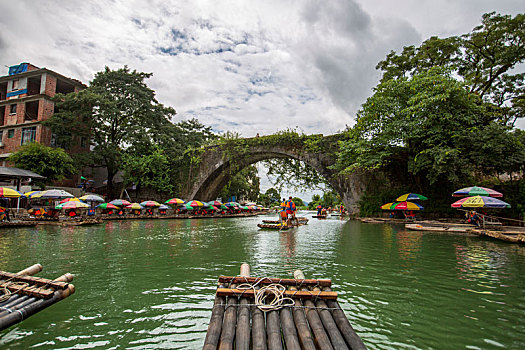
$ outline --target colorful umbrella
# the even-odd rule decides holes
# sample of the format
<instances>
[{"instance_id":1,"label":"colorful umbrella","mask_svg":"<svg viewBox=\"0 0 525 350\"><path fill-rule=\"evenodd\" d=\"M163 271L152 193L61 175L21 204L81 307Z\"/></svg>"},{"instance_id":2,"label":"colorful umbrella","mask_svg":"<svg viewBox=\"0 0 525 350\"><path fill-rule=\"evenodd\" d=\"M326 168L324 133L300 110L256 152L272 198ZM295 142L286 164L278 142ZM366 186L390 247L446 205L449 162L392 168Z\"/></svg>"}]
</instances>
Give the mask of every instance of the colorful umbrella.
<instances>
[{"instance_id":1,"label":"colorful umbrella","mask_svg":"<svg viewBox=\"0 0 525 350\"><path fill-rule=\"evenodd\" d=\"M91 194L92 195L85 195L79 198L84 201L99 202L104 202L104 199L101 197L100 196Z\"/></svg>"},{"instance_id":2,"label":"colorful umbrella","mask_svg":"<svg viewBox=\"0 0 525 350\"><path fill-rule=\"evenodd\" d=\"M41 192L42 191L36 190L35 191L31 191L24 193L25 196L29 198L30 198L34 195Z\"/></svg>"},{"instance_id":3,"label":"colorful umbrella","mask_svg":"<svg viewBox=\"0 0 525 350\"><path fill-rule=\"evenodd\" d=\"M406 193L396 198L396 201L402 202L400 201L422 200L427 200L428 198L422 195L414 193Z\"/></svg>"},{"instance_id":4,"label":"colorful umbrella","mask_svg":"<svg viewBox=\"0 0 525 350\"><path fill-rule=\"evenodd\" d=\"M422 210L423 208L422 206L413 202L404 201L400 202L396 202L384 204L381 208L381 209L386 210Z\"/></svg>"},{"instance_id":5,"label":"colorful umbrella","mask_svg":"<svg viewBox=\"0 0 525 350\"><path fill-rule=\"evenodd\" d=\"M190 203L187 203L183 205L182 208L189 210L193 210L199 207L197 206L195 207L190 205Z\"/></svg>"},{"instance_id":6,"label":"colorful umbrella","mask_svg":"<svg viewBox=\"0 0 525 350\"><path fill-rule=\"evenodd\" d=\"M236 202L228 202L223 204L226 205L228 207L240 207L240 204Z\"/></svg>"},{"instance_id":7,"label":"colorful umbrella","mask_svg":"<svg viewBox=\"0 0 525 350\"><path fill-rule=\"evenodd\" d=\"M161 204L155 201L151 201L152 200L148 201L144 201L139 204L145 207L157 207L161 206Z\"/></svg>"},{"instance_id":8,"label":"colorful umbrella","mask_svg":"<svg viewBox=\"0 0 525 350\"><path fill-rule=\"evenodd\" d=\"M222 210L217 207L218 206L213 206L212 204L211 209L215 211L219 211Z\"/></svg>"},{"instance_id":9,"label":"colorful umbrella","mask_svg":"<svg viewBox=\"0 0 525 350\"><path fill-rule=\"evenodd\" d=\"M116 199L109 202L110 203L118 207L126 206L132 204L129 201L121 199Z\"/></svg>"},{"instance_id":10,"label":"colorful umbrella","mask_svg":"<svg viewBox=\"0 0 525 350\"><path fill-rule=\"evenodd\" d=\"M42 198L59 199L70 198L74 198L75 196L68 192L63 190L55 189L50 189L52 190L48 190L42 191L31 196L33 197L30 198Z\"/></svg>"},{"instance_id":11,"label":"colorful umbrella","mask_svg":"<svg viewBox=\"0 0 525 350\"><path fill-rule=\"evenodd\" d=\"M510 208L510 204L498 199L486 196L475 196L463 198L450 205L454 208L478 208L482 207L487 208Z\"/></svg>"},{"instance_id":12,"label":"colorful umbrella","mask_svg":"<svg viewBox=\"0 0 525 350\"><path fill-rule=\"evenodd\" d=\"M197 207L201 207L205 206L205 204L202 202L196 200L192 200L194 201L191 201L185 204L188 206L195 207L193 208ZM206 205L207 206L207 203Z\"/></svg>"},{"instance_id":13,"label":"colorful umbrella","mask_svg":"<svg viewBox=\"0 0 525 350\"><path fill-rule=\"evenodd\" d=\"M70 201L68 202L62 203L55 207L55 209L72 209L85 208L89 208L89 205L80 201Z\"/></svg>"},{"instance_id":14,"label":"colorful umbrella","mask_svg":"<svg viewBox=\"0 0 525 350\"><path fill-rule=\"evenodd\" d=\"M0 197L5 198L18 198L25 195L13 189L5 187L0 187Z\"/></svg>"},{"instance_id":15,"label":"colorful umbrella","mask_svg":"<svg viewBox=\"0 0 525 350\"><path fill-rule=\"evenodd\" d=\"M222 203L216 200L215 201L211 201L207 202L208 204L212 206L219 207L223 204Z\"/></svg>"},{"instance_id":16,"label":"colorful umbrella","mask_svg":"<svg viewBox=\"0 0 525 350\"><path fill-rule=\"evenodd\" d=\"M230 209L225 205L223 204L218 207L221 209Z\"/></svg>"},{"instance_id":17,"label":"colorful umbrella","mask_svg":"<svg viewBox=\"0 0 525 350\"><path fill-rule=\"evenodd\" d=\"M109 203L103 203L97 206L96 207L96 208L105 209L119 209L116 205Z\"/></svg>"},{"instance_id":18,"label":"colorful umbrella","mask_svg":"<svg viewBox=\"0 0 525 350\"><path fill-rule=\"evenodd\" d=\"M177 198L172 198L164 202L166 204L184 204L185 202L184 200Z\"/></svg>"},{"instance_id":19,"label":"colorful umbrella","mask_svg":"<svg viewBox=\"0 0 525 350\"><path fill-rule=\"evenodd\" d=\"M126 207L126 208L134 210L137 210L144 209L144 208L141 204L137 203L133 203L127 206Z\"/></svg>"},{"instance_id":20,"label":"colorful umbrella","mask_svg":"<svg viewBox=\"0 0 525 350\"><path fill-rule=\"evenodd\" d=\"M65 203L69 201L80 201L80 199L75 197L71 198L68 198L64 199L59 202L60 204Z\"/></svg>"},{"instance_id":21,"label":"colorful umbrella","mask_svg":"<svg viewBox=\"0 0 525 350\"><path fill-rule=\"evenodd\" d=\"M478 196L502 197L504 196L501 193L491 189L482 187L472 186L474 187L469 187L458 190L454 192L452 196L456 197L469 196L467 197Z\"/></svg>"},{"instance_id":22,"label":"colorful umbrella","mask_svg":"<svg viewBox=\"0 0 525 350\"><path fill-rule=\"evenodd\" d=\"M163 210L172 209L168 206L163 204L159 206L158 208L159 210Z\"/></svg>"}]
</instances>

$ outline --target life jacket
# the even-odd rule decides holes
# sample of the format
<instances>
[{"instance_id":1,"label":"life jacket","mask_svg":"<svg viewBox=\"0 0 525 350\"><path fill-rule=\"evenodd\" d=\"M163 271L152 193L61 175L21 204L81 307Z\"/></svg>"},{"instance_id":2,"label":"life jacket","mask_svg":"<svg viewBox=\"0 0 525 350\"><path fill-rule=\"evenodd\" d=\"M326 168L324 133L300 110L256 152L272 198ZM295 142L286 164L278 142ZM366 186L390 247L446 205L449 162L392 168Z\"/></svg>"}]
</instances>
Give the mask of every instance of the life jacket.
<instances>
[{"instance_id":1,"label":"life jacket","mask_svg":"<svg viewBox=\"0 0 525 350\"><path fill-rule=\"evenodd\" d=\"M280 204L281 210L282 211L286 210L287 204L287 202L285 201Z\"/></svg>"},{"instance_id":2,"label":"life jacket","mask_svg":"<svg viewBox=\"0 0 525 350\"><path fill-rule=\"evenodd\" d=\"M286 202L286 206L287 210L296 211L296 207L295 203L291 200L289 200Z\"/></svg>"},{"instance_id":3,"label":"life jacket","mask_svg":"<svg viewBox=\"0 0 525 350\"><path fill-rule=\"evenodd\" d=\"M322 207L323 206L319 205L318 204L317 209L322 209Z\"/></svg>"}]
</instances>

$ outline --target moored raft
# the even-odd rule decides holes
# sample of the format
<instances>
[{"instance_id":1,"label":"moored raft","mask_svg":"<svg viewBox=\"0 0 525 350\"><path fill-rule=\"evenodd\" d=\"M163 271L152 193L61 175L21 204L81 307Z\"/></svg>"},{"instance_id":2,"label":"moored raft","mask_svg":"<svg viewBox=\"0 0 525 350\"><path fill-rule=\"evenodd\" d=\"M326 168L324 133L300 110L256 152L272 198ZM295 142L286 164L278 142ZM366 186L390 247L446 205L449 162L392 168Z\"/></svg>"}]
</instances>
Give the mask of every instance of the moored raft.
<instances>
[{"instance_id":1,"label":"moored raft","mask_svg":"<svg viewBox=\"0 0 525 350\"><path fill-rule=\"evenodd\" d=\"M279 223L275 224L263 223L259 223L257 226L262 229L266 229L279 230L281 231L290 229L291 228L296 227L294 226L289 226L285 224L281 224Z\"/></svg>"},{"instance_id":2,"label":"moored raft","mask_svg":"<svg viewBox=\"0 0 525 350\"><path fill-rule=\"evenodd\" d=\"M16 273L0 271L0 331L22 321L40 311L71 295L75 292L75 286L69 283L73 280L73 275L67 273L53 280L43 278L31 277L42 270L42 265L36 264Z\"/></svg>"},{"instance_id":3,"label":"moored raft","mask_svg":"<svg viewBox=\"0 0 525 350\"><path fill-rule=\"evenodd\" d=\"M306 279L300 270L295 271L294 278L265 278L250 277L250 266L242 263L240 276L234 277L220 276L211 317L203 348L207 350L218 349L318 349L366 349L365 345L353 329L337 301L337 293L331 290L331 280L321 279Z\"/></svg>"},{"instance_id":4,"label":"moored raft","mask_svg":"<svg viewBox=\"0 0 525 350\"><path fill-rule=\"evenodd\" d=\"M297 217L298 222L303 224L307 224L309 220L305 217ZM278 220L262 220L263 223L272 224L278 224L281 222Z\"/></svg>"}]
</instances>

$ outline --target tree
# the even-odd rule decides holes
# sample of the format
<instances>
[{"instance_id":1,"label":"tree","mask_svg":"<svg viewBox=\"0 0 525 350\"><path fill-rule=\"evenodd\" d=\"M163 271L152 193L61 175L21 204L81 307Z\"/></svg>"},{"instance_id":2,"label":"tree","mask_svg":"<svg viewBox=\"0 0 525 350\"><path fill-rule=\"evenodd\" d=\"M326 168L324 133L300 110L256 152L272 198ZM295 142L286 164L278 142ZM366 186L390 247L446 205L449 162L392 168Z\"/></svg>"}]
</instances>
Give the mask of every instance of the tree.
<instances>
[{"instance_id":1,"label":"tree","mask_svg":"<svg viewBox=\"0 0 525 350\"><path fill-rule=\"evenodd\" d=\"M252 165L243 169L238 173L232 177L227 185L222 189L219 196L225 200L226 198L230 198L234 196L239 199L243 199L252 201L256 201L258 199L260 191L260 180L256 166Z\"/></svg>"},{"instance_id":2,"label":"tree","mask_svg":"<svg viewBox=\"0 0 525 350\"><path fill-rule=\"evenodd\" d=\"M408 78L428 70L434 67L444 67L448 68L463 80L469 91L481 97L485 102L489 102L500 108L498 112L500 121L505 124L514 125L516 119L525 115L523 111L524 103L523 97L525 90L524 82L525 74L514 68L525 60L525 14L519 14L514 17L507 15L500 15L494 12L483 15L481 25L474 28L472 32L458 37L441 38L433 37L423 42L420 47L408 46L398 55L394 50L382 61L378 63L377 68L383 71L382 83L392 79Z\"/></svg>"},{"instance_id":3,"label":"tree","mask_svg":"<svg viewBox=\"0 0 525 350\"><path fill-rule=\"evenodd\" d=\"M46 177L46 179L41 182L45 183L50 183L64 178L68 175L75 173L77 170L74 166L73 160L62 148L54 148L48 147L39 143L31 143L21 147L18 151L9 156L8 161L13 162L16 167L33 171L38 174Z\"/></svg>"},{"instance_id":4,"label":"tree","mask_svg":"<svg viewBox=\"0 0 525 350\"><path fill-rule=\"evenodd\" d=\"M294 197L293 196L292 201L295 203L297 207L301 207L304 206L304 203L302 199L298 197Z\"/></svg>"},{"instance_id":5,"label":"tree","mask_svg":"<svg viewBox=\"0 0 525 350\"><path fill-rule=\"evenodd\" d=\"M170 119L175 113L174 108L162 106L155 98L155 93L143 81L152 74L132 71L126 66L117 70L111 70L106 66L105 71L97 73L88 88L75 94L57 94L54 99L58 110L46 124L51 127L60 143L65 143L71 140L70 134L90 136L92 144L92 151L93 163L105 166L108 174L107 191L109 196L113 197L113 181L114 177L121 167L123 152L129 148L141 149L145 145L153 144L164 141L158 138L166 134L166 130L173 128Z\"/></svg>"},{"instance_id":6,"label":"tree","mask_svg":"<svg viewBox=\"0 0 525 350\"><path fill-rule=\"evenodd\" d=\"M342 142L339 157L339 165L350 171L356 168L386 169L400 178L409 174L416 175L411 179L421 186L425 180L430 185L442 181L454 184L465 182L475 172L492 173L510 171L520 167L525 159L525 153L518 135L507 125L498 122L498 116L493 113L492 105L483 102L477 94L471 92L460 82L454 79L449 70L435 67L408 78L393 79L380 83L375 89L374 95L368 99L359 112L356 125L349 132L351 140ZM507 162L500 162L501 159L507 159Z\"/></svg>"}]
</instances>

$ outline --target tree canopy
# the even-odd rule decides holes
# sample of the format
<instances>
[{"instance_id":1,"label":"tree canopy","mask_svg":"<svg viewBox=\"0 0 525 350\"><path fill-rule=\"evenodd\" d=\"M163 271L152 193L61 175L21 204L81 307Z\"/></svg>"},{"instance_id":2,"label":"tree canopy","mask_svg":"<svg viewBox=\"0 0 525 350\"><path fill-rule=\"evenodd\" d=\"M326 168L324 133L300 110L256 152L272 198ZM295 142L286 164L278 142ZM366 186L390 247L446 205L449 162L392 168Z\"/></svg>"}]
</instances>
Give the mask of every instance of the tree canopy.
<instances>
[{"instance_id":1,"label":"tree canopy","mask_svg":"<svg viewBox=\"0 0 525 350\"><path fill-rule=\"evenodd\" d=\"M39 143L30 143L23 146L16 152L9 156L8 160L14 163L15 167L31 170L38 174L46 177L46 179L40 182L47 184L57 180L61 180L70 174L77 172L73 160L63 149L48 147Z\"/></svg>"}]
</instances>

